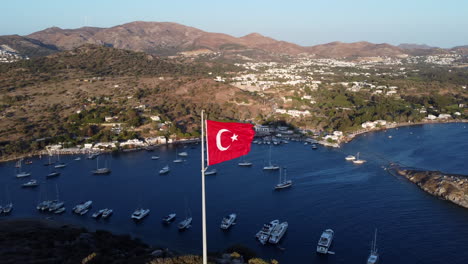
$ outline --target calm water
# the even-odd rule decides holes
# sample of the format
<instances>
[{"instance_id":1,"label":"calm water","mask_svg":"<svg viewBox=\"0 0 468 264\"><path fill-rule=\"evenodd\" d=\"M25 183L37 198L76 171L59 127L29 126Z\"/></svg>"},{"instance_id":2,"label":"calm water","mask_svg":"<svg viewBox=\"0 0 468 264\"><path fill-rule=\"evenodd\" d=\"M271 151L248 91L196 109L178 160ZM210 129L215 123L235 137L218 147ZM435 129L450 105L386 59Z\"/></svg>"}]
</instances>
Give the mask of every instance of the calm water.
<instances>
[{"instance_id":1,"label":"calm water","mask_svg":"<svg viewBox=\"0 0 468 264\"><path fill-rule=\"evenodd\" d=\"M243 244L255 250L261 257L278 259L282 263L366 263L374 228L378 228L378 246L381 256L381 263L443 263L468 263L468 210L430 196L403 178L390 175L382 167L392 160L410 166L456 173L468 174L468 129L466 124L445 124L408 127L363 135L338 150L321 147L315 151L301 143L292 142L272 149L273 160L288 167L288 175L295 182L292 188L276 192L272 190L278 179L278 172L263 172L262 168L268 156L269 145L254 145L248 157L255 165L250 168L239 168L236 160L217 165L218 175L206 177L209 251L222 250L233 244ZM58 178L45 180L50 168L43 166L44 160L34 159L34 164L22 166L42 183L37 189L23 189L19 186L29 179L15 179L14 162L0 164L0 199L4 204L6 186L14 205L14 212L8 218L36 217L41 218L49 216L37 212L35 207L39 199L56 197L55 184L58 184L60 199L66 201L68 211L55 219L80 225L93 229L103 229L136 236L153 245L159 245L187 253L201 253L200 147L185 149L190 154L183 164L172 163L176 155L174 147L162 147L154 152L135 152L100 156L100 164L106 160L112 170L111 175L97 176L90 173L96 166L96 160L73 161L73 157L61 157L69 164ZM274 219L289 222L289 228L279 247L268 245L262 246L253 238L263 223ZM331 249L336 255L316 256L315 247L321 233L327 227L335 230L335 238ZM235 211L238 216L237 225L227 232L220 231L219 226L222 216ZM68 209L85 200L93 200L93 209L86 216L76 216ZM194 218L192 229L180 233L175 226L185 215L187 207ZM106 207L114 208L114 215L106 221L93 219L89 216L94 210ZM140 223L133 222L129 215L139 206L152 209L150 215ZM345 161L344 156L357 153L368 162L360 167ZM171 212L177 212L177 221L169 226L162 225L160 219ZM171 173L158 176L158 170L167 164L171 166ZM160 160L150 160L151 155L160 155Z\"/></svg>"}]
</instances>

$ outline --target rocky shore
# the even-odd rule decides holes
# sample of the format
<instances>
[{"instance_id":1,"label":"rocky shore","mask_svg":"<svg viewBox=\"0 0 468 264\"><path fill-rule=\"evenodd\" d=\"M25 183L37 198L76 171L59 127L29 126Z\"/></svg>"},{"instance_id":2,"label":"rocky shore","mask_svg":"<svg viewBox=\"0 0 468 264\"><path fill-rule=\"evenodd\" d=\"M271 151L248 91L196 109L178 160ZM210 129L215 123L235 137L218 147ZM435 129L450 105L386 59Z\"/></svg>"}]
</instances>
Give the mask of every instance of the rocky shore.
<instances>
[{"instance_id":1,"label":"rocky shore","mask_svg":"<svg viewBox=\"0 0 468 264\"><path fill-rule=\"evenodd\" d=\"M462 207L468 208L468 175L450 174L438 171L431 171L408 169L395 167L393 170L400 175L403 176L412 182L416 184L422 189L428 193L439 198L450 201Z\"/></svg>"}]
</instances>

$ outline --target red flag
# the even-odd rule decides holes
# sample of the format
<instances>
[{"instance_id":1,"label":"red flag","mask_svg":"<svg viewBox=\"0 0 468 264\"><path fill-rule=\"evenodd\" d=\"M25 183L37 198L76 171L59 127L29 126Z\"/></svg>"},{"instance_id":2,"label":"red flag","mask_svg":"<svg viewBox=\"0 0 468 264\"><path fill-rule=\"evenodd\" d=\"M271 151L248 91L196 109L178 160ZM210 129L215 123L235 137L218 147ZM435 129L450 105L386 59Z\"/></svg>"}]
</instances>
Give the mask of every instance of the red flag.
<instances>
[{"instance_id":1,"label":"red flag","mask_svg":"<svg viewBox=\"0 0 468 264\"><path fill-rule=\"evenodd\" d=\"M251 143L255 134L252 124L245 123L219 122L208 120L206 121L207 141L208 166L236 158L249 153L251 147Z\"/></svg>"}]
</instances>

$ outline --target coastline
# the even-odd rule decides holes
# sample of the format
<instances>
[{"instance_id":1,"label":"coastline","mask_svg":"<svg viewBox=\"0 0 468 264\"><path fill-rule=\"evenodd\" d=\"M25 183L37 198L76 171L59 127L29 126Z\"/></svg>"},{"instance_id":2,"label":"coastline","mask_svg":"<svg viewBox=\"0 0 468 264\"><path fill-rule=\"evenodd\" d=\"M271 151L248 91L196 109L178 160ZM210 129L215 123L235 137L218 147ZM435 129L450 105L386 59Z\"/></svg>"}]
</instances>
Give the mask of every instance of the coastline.
<instances>
[{"instance_id":1,"label":"coastline","mask_svg":"<svg viewBox=\"0 0 468 264\"><path fill-rule=\"evenodd\" d=\"M10 156L2 157L0 163L8 162L22 159L44 156L60 154L61 155L84 155L94 153L102 154L103 153L110 153L114 152L121 153L129 152L140 151L144 150L151 151L161 146L168 145L175 145L182 144L180 145L196 143L200 140L196 140L190 139L192 140L186 140L174 141L170 143L158 144L149 144L144 147L131 148L114 150L110 149L94 149L76 148L72 148L53 150L49 151L45 149L27 153L26 154Z\"/></svg>"},{"instance_id":2,"label":"coastline","mask_svg":"<svg viewBox=\"0 0 468 264\"><path fill-rule=\"evenodd\" d=\"M348 143L350 142L358 136L364 134L372 132L376 132L391 129L402 127L414 126L432 124L436 124L457 123L468 123L468 119L452 119L454 120L436 121L428 121L397 123L388 125L376 128L368 129L362 129L355 132L353 132L349 134L344 137L345 139L341 142L339 143Z\"/></svg>"}]
</instances>

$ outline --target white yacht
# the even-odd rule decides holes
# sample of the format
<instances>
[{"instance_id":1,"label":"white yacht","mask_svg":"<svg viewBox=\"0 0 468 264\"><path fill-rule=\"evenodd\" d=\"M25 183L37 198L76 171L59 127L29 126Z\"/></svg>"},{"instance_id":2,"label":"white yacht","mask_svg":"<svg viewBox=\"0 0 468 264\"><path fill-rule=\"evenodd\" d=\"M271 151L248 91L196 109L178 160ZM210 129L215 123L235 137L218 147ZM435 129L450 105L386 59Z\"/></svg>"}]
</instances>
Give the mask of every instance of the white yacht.
<instances>
[{"instance_id":1,"label":"white yacht","mask_svg":"<svg viewBox=\"0 0 468 264\"><path fill-rule=\"evenodd\" d=\"M252 162L246 161L242 161L238 163L238 166L244 167L248 167L252 166Z\"/></svg>"},{"instance_id":2,"label":"white yacht","mask_svg":"<svg viewBox=\"0 0 468 264\"><path fill-rule=\"evenodd\" d=\"M20 172L16 174L17 179L18 178L27 177L31 175L31 173L25 172Z\"/></svg>"},{"instance_id":3,"label":"white yacht","mask_svg":"<svg viewBox=\"0 0 468 264\"><path fill-rule=\"evenodd\" d=\"M378 251L376 246L377 230L375 230L375 233L373 241L372 241L370 254L367 261L367 264L374 264L378 263L379 256Z\"/></svg>"},{"instance_id":4,"label":"white yacht","mask_svg":"<svg viewBox=\"0 0 468 264\"><path fill-rule=\"evenodd\" d=\"M356 158L354 155L349 155L345 157L345 160L349 161L353 161L357 159Z\"/></svg>"},{"instance_id":5,"label":"white yacht","mask_svg":"<svg viewBox=\"0 0 468 264\"><path fill-rule=\"evenodd\" d=\"M366 160L359 159L359 153L358 151L356 159L354 160L353 161L354 164L359 164L357 165L362 164L366 162Z\"/></svg>"},{"instance_id":6,"label":"white yacht","mask_svg":"<svg viewBox=\"0 0 468 264\"><path fill-rule=\"evenodd\" d=\"M57 211L59 209L63 207L64 207L65 203L61 201L55 200L53 201L51 201L51 203L49 205L48 211L51 212Z\"/></svg>"},{"instance_id":7,"label":"white yacht","mask_svg":"<svg viewBox=\"0 0 468 264\"><path fill-rule=\"evenodd\" d=\"M151 209L147 209L139 208L140 209L136 209L131 216L132 219L139 220L143 219L143 218L149 214L150 210Z\"/></svg>"},{"instance_id":8,"label":"white yacht","mask_svg":"<svg viewBox=\"0 0 468 264\"><path fill-rule=\"evenodd\" d=\"M188 153L186 152L181 152L177 154L182 157L187 157L188 155Z\"/></svg>"},{"instance_id":9,"label":"white yacht","mask_svg":"<svg viewBox=\"0 0 468 264\"><path fill-rule=\"evenodd\" d=\"M162 219L163 223L169 224L170 223L175 219L176 215L175 213L172 213L168 215Z\"/></svg>"},{"instance_id":10,"label":"white yacht","mask_svg":"<svg viewBox=\"0 0 468 264\"><path fill-rule=\"evenodd\" d=\"M81 159L81 157L77 157L73 160L78 161L82 160Z\"/></svg>"},{"instance_id":11,"label":"white yacht","mask_svg":"<svg viewBox=\"0 0 468 264\"><path fill-rule=\"evenodd\" d=\"M237 216L235 213L232 213L227 216L223 218L221 223L220 228L225 230L229 229L232 225L235 225L235 221Z\"/></svg>"},{"instance_id":12,"label":"white yacht","mask_svg":"<svg viewBox=\"0 0 468 264\"><path fill-rule=\"evenodd\" d=\"M331 229L326 229L322 234L318 242L317 251L317 253L326 254L327 254L332 242L334 234L334 231Z\"/></svg>"},{"instance_id":13,"label":"white yacht","mask_svg":"<svg viewBox=\"0 0 468 264\"><path fill-rule=\"evenodd\" d=\"M279 224L274 228L268 241L273 244L278 244L279 242L286 232L288 227L288 223L287 222L283 222Z\"/></svg>"},{"instance_id":14,"label":"white yacht","mask_svg":"<svg viewBox=\"0 0 468 264\"><path fill-rule=\"evenodd\" d=\"M319 148L318 147L317 144L313 143L315 144L312 144L311 148L315 150Z\"/></svg>"},{"instance_id":15,"label":"white yacht","mask_svg":"<svg viewBox=\"0 0 468 264\"><path fill-rule=\"evenodd\" d=\"M94 218L99 218L107 209L107 208L105 209L101 209L93 213L92 216Z\"/></svg>"},{"instance_id":16,"label":"white yacht","mask_svg":"<svg viewBox=\"0 0 468 264\"><path fill-rule=\"evenodd\" d=\"M277 190L287 188L292 186L292 180L286 180L286 170L284 167L284 177L282 177L282 174L280 170L279 181L279 183L275 185L275 190Z\"/></svg>"},{"instance_id":17,"label":"white yacht","mask_svg":"<svg viewBox=\"0 0 468 264\"><path fill-rule=\"evenodd\" d=\"M215 169L210 170L205 172L205 176L213 175L217 174L217 170Z\"/></svg>"},{"instance_id":18,"label":"white yacht","mask_svg":"<svg viewBox=\"0 0 468 264\"><path fill-rule=\"evenodd\" d=\"M92 203L92 201L90 200L80 204L76 205L73 209L73 211L74 213L82 215L88 212L90 207L91 207Z\"/></svg>"},{"instance_id":19,"label":"white yacht","mask_svg":"<svg viewBox=\"0 0 468 264\"><path fill-rule=\"evenodd\" d=\"M53 202L49 200L45 200L41 202L36 206L36 209L40 211L44 211L48 210L48 209L51 204Z\"/></svg>"},{"instance_id":20,"label":"white yacht","mask_svg":"<svg viewBox=\"0 0 468 264\"><path fill-rule=\"evenodd\" d=\"M113 212L113 210L111 209L105 208L107 209L103 209L105 210L102 214L102 218L105 219L109 217Z\"/></svg>"},{"instance_id":21,"label":"white yacht","mask_svg":"<svg viewBox=\"0 0 468 264\"><path fill-rule=\"evenodd\" d=\"M279 220L274 220L269 223L264 224L261 230L256 234L256 238L261 242L259 243L266 244L274 228L279 224Z\"/></svg>"},{"instance_id":22,"label":"white yacht","mask_svg":"<svg viewBox=\"0 0 468 264\"><path fill-rule=\"evenodd\" d=\"M151 156L151 159L154 160L158 160L159 158L159 156Z\"/></svg>"},{"instance_id":23,"label":"white yacht","mask_svg":"<svg viewBox=\"0 0 468 264\"><path fill-rule=\"evenodd\" d=\"M165 174L169 172L170 170L169 166L167 164L166 166L162 168L159 172L159 174Z\"/></svg>"},{"instance_id":24,"label":"white yacht","mask_svg":"<svg viewBox=\"0 0 468 264\"><path fill-rule=\"evenodd\" d=\"M47 178L56 177L60 175L62 173L55 171L53 171L46 175Z\"/></svg>"},{"instance_id":25,"label":"white yacht","mask_svg":"<svg viewBox=\"0 0 468 264\"><path fill-rule=\"evenodd\" d=\"M55 214L60 214L64 212L65 212L66 208L64 207L62 207L54 211Z\"/></svg>"},{"instance_id":26,"label":"white yacht","mask_svg":"<svg viewBox=\"0 0 468 264\"><path fill-rule=\"evenodd\" d=\"M186 218L178 224L178 228L179 230L183 230L187 229L191 227L192 219L192 217L188 217Z\"/></svg>"},{"instance_id":27,"label":"white yacht","mask_svg":"<svg viewBox=\"0 0 468 264\"><path fill-rule=\"evenodd\" d=\"M34 187L38 186L37 180L33 179L31 180L26 183L22 184L22 187Z\"/></svg>"}]
</instances>

